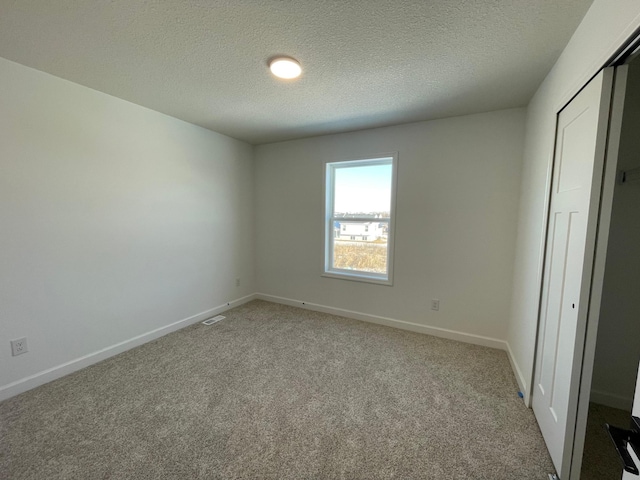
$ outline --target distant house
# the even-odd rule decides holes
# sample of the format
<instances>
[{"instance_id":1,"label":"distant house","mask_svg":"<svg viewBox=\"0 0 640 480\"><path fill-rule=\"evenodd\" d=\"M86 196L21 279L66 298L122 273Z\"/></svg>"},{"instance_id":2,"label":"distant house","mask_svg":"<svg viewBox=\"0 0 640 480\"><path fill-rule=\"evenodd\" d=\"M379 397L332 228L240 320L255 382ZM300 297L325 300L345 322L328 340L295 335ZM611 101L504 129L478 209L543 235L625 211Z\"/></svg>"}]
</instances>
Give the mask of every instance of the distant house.
<instances>
[{"instance_id":1,"label":"distant house","mask_svg":"<svg viewBox=\"0 0 640 480\"><path fill-rule=\"evenodd\" d=\"M340 240L363 241L374 241L382 237L385 232L385 225L378 222L357 222L341 221L335 223L334 234L336 239Z\"/></svg>"}]
</instances>

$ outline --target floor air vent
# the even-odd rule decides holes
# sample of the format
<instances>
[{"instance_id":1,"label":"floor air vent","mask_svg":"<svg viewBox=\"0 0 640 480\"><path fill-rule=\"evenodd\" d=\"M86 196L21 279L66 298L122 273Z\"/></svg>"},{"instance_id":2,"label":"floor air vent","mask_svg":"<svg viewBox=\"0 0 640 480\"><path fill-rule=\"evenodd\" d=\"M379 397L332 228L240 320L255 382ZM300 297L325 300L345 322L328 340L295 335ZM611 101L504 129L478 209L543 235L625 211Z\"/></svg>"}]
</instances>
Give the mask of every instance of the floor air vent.
<instances>
[{"instance_id":1,"label":"floor air vent","mask_svg":"<svg viewBox=\"0 0 640 480\"><path fill-rule=\"evenodd\" d=\"M207 325L212 325L226 318L225 316L219 315L212 318L206 320L202 322L202 324Z\"/></svg>"}]
</instances>

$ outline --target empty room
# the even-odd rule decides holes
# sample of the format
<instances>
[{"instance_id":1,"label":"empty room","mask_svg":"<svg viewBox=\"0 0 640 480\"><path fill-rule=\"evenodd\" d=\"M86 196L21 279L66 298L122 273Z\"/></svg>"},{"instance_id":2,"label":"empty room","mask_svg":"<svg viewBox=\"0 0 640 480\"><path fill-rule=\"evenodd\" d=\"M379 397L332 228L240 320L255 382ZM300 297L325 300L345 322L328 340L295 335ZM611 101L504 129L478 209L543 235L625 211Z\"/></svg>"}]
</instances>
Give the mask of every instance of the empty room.
<instances>
[{"instance_id":1,"label":"empty room","mask_svg":"<svg viewBox=\"0 0 640 480\"><path fill-rule=\"evenodd\" d=\"M640 396L635 385L640 353L629 332L638 330L634 304L618 305L634 291L637 223L640 159L634 141L640 109L640 4L633 0L325 1L0 0L0 479L482 479L635 479L640 465Z\"/></svg>"}]
</instances>

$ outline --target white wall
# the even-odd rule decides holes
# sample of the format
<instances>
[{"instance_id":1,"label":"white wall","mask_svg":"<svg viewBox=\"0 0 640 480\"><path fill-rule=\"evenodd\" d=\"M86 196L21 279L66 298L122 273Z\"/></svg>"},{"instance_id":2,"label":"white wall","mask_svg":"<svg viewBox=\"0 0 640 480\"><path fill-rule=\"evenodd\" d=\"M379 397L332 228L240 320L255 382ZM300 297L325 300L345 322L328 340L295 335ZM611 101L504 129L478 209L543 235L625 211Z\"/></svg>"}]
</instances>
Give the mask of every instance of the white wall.
<instances>
[{"instance_id":1,"label":"white wall","mask_svg":"<svg viewBox=\"0 0 640 480\"><path fill-rule=\"evenodd\" d=\"M501 340L505 339L511 287L524 126L524 109L501 111L258 146L255 150L257 290L262 294L291 299ZM386 286L322 277L323 253L323 162L357 158L398 151L398 172L394 286ZM431 311L429 301L434 298L440 299L440 312Z\"/></svg>"},{"instance_id":2,"label":"white wall","mask_svg":"<svg viewBox=\"0 0 640 480\"><path fill-rule=\"evenodd\" d=\"M131 346L131 342L105 352L99 351L134 339L139 343L151 337L134 338L159 329L156 336L169 330L161 328L209 310L253 292L253 148L249 145L153 111L0 58L0 399ZM9 339L28 336L29 353L12 358ZM241 287L237 288L234 279L241 278ZM100 352L87 360L85 356Z\"/></svg>"},{"instance_id":3,"label":"white wall","mask_svg":"<svg viewBox=\"0 0 640 480\"><path fill-rule=\"evenodd\" d=\"M606 261L592 383L592 401L615 407L631 410L638 366L640 359L640 335L640 296L637 289L640 284L640 181L615 185ZM627 170L640 167L640 137L637 132L640 127L640 64L637 59L629 67L618 161L618 170Z\"/></svg>"},{"instance_id":4,"label":"white wall","mask_svg":"<svg viewBox=\"0 0 640 480\"><path fill-rule=\"evenodd\" d=\"M508 340L527 402L532 379L537 325L538 304L539 300L550 174L553 151L556 113L598 70L640 23L640 3L635 0L595 0L593 4L555 65L540 87L527 108L526 133L520 202L518 217L518 235Z\"/></svg>"}]
</instances>

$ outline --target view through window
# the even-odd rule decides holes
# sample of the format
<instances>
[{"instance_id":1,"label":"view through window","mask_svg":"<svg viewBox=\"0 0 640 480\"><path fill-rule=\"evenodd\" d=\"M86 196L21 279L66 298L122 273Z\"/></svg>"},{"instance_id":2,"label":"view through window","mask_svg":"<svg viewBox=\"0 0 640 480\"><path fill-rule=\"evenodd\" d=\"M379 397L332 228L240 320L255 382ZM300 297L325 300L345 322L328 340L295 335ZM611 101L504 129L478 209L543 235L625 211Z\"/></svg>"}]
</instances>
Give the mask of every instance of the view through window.
<instances>
[{"instance_id":1,"label":"view through window","mask_svg":"<svg viewBox=\"0 0 640 480\"><path fill-rule=\"evenodd\" d=\"M390 283L391 275L391 267L394 184L396 156L386 156L361 160L327 163L326 203L326 224L325 273L351 277L379 283Z\"/></svg>"}]
</instances>

